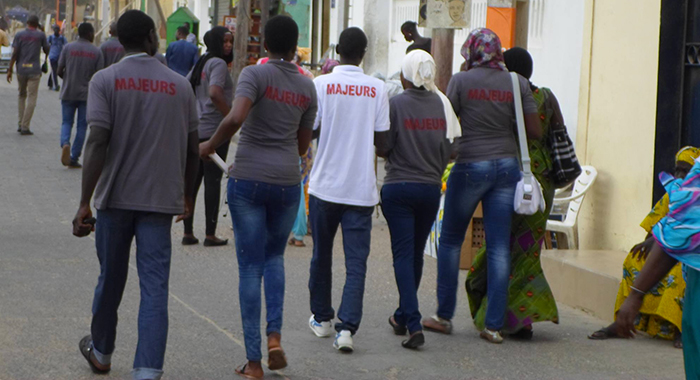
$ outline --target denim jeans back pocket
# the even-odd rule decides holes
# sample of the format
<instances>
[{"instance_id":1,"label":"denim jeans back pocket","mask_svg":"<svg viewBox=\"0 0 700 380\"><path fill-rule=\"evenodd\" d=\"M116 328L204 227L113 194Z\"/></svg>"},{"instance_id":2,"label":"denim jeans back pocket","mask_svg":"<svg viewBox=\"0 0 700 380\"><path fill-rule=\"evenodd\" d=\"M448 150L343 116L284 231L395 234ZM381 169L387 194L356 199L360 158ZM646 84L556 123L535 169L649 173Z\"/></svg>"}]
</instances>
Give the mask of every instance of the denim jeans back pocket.
<instances>
[{"instance_id":1,"label":"denim jeans back pocket","mask_svg":"<svg viewBox=\"0 0 700 380\"><path fill-rule=\"evenodd\" d=\"M301 198L301 185L294 185L292 186L281 186L281 200L282 206L286 208L293 206L299 202Z\"/></svg>"},{"instance_id":2,"label":"denim jeans back pocket","mask_svg":"<svg viewBox=\"0 0 700 380\"><path fill-rule=\"evenodd\" d=\"M511 185L517 183L522 177L520 163L517 158L510 158L508 159L502 159L497 161L497 184L506 186L507 185Z\"/></svg>"},{"instance_id":3,"label":"denim jeans back pocket","mask_svg":"<svg viewBox=\"0 0 700 380\"><path fill-rule=\"evenodd\" d=\"M231 178L230 180L232 184L233 188L232 196L236 198L247 201L251 203L255 201L259 185L257 182L243 180Z\"/></svg>"}]
</instances>

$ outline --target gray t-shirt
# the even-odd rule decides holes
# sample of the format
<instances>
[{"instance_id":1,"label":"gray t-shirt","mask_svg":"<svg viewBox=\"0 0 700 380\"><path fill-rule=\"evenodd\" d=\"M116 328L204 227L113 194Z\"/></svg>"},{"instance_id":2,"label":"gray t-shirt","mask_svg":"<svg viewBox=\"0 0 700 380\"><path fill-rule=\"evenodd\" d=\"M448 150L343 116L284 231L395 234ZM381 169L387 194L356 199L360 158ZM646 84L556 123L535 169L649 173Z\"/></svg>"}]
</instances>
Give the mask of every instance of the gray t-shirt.
<instances>
[{"instance_id":1,"label":"gray t-shirt","mask_svg":"<svg viewBox=\"0 0 700 380\"><path fill-rule=\"evenodd\" d=\"M468 71L455 74L449 83L446 94L451 102L456 114L460 119L462 130L462 137L458 139L458 163L465 163L515 157L518 155L516 132L515 112L513 100L512 82L509 72L488 68L475 68ZM534 99L527 79L520 77L521 94L524 114L530 114L537 113L537 106Z\"/></svg>"},{"instance_id":2,"label":"gray t-shirt","mask_svg":"<svg viewBox=\"0 0 700 380\"><path fill-rule=\"evenodd\" d=\"M48 50L50 46L47 41L46 35L41 31L28 28L17 33L14 38L13 43L13 49L18 50L17 70L17 74L31 76L41 75L41 67L40 56L42 48Z\"/></svg>"},{"instance_id":3,"label":"gray t-shirt","mask_svg":"<svg viewBox=\"0 0 700 380\"><path fill-rule=\"evenodd\" d=\"M317 99L315 87L312 81L299 73L297 66L289 62L270 60L265 65L249 66L242 70L236 90L236 97L245 97L253 101L253 106L241 129L239 143L234 162L229 176L240 179L258 181L276 185L289 186L301 183L297 134L300 128L312 129L317 111Z\"/></svg>"},{"instance_id":4,"label":"gray t-shirt","mask_svg":"<svg viewBox=\"0 0 700 380\"><path fill-rule=\"evenodd\" d=\"M424 90L410 89L390 99L390 118L391 122L389 142L390 152L385 166L387 172L384 182L386 184L404 182L423 183L441 185L442 181L442 175L450 157L450 144L446 136L446 120L443 103L437 94Z\"/></svg>"},{"instance_id":5,"label":"gray t-shirt","mask_svg":"<svg viewBox=\"0 0 700 380\"><path fill-rule=\"evenodd\" d=\"M209 94L209 87L215 85L222 88L227 103L231 106L233 100L234 90L234 85L226 63L223 59L216 57L208 59L202 71L200 85L195 89L195 93L197 100L197 108L199 115L199 139L210 139L225 116L216 107L212 101ZM192 72L190 71L187 77L188 81Z\"/></svg>"},{"instance_id":6,"label":"gray t-shirt","mask_svg":"<svg viewBox=\"0 0 700 380\"><path fill-rule=\"evenodd\" d=\"M91 80L87 110L87 121L91 127L105 128L111 131L106 161L95 192L95 207L100 210L109 208L175 214L181 214L184 209L185 171L188 143L188 134L197 130L198 120L194 95L190 85L184 78L148 55L126 56L119 62L95 74Z\"/></svg>"},{"instance_id":7,"label":"gray t-shirt","mask_svg":"<svg viewBox=\"0 0 700 380\"><path fill-rule=\"evenodd\" d=\"M104 63L102 54L100 49L87 40L81 38L78 41L67 44L63 49L60 56L58 64L59 71L63 66L65 69L64 78L60 96L61 100L87 101L88 97L88 89L90 80L95 73L103 68Z\"/></svg>"},{"instance_id":8,"label":"gray t-shirt","mask_svg":"<svg viewBox=\"0 0 700 380\"><path fill-rule=\"evenodd\" d=\"M125 50L124 48L116 37L111 37L103 43L100 47L104 60L104 67L106 68L122 59L125 54Z\"/></svg>"}]
</instances>

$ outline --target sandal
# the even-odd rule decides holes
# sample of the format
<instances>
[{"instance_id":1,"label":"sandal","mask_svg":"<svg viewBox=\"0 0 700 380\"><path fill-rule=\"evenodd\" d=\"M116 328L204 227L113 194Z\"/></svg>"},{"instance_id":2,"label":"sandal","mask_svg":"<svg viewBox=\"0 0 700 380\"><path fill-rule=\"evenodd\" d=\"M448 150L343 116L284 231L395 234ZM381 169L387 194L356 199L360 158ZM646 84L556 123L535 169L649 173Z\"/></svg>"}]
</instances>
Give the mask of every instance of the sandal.
<instances>
[{"instance_id":1,"label":"sandal","mask_svg":"<svg viewBox=\"0 0 700 380\"><path fill-rule=\"evenodd\" d=\"M389 323L393 330L395 335L406 335L407 331L407 327L399 325L395 320L394 316L390 316L388 320Z\"/></svg>"},{"instance_id":2,"label":"sandal","mask_svg":"<svg viewBox=\"0 0 700 380\"><path fill-rule=\"evenodd\" d=\"M424 319L422 324L425 330L446 334L451 334L452 330L452 326L451 321L441 318L436 315L432 316L432 317Z\"/></svg>"},{"instance_id":3,"label":"sandal","mask_svg":"<svg viewBox=\"0 0 700 380\"><path fill-rule=\"evenodd\" d=\"M248 363L246 363L241 366L240 366L235 369L235 373L240 376L249 379L261 379L265 376L259 376L259 377L247 374L245 372L247 368Z\"/></svg>"},{"instance_id":4,"label":"sandal","mask_svg":"<svg viewBox=\"0 0 700 380\"><path fill-rule=\"evenodd\" d=\"M484 329L480 334L481 338L486 340L491 343L498 344L504 343L503 342L503 338L500 332L498 331L493 331L488 329Z\"/></svg>"},{"instance_id":5,"label":"sandal","mask_svg":"<svg viewBox=\"0 0 700 380\"><path fill-rule=\"evenodd\" d=\"M617 338L618 336L607 327L604 327L588 336L589 339L594 340L604 340L612 338Z\"/></svg>"},{"instance_id":6,"label":"sandal","mask_svg":"<svg viewBox=\"0 0 700 380\"><path fill-rule=\"evenodd\" d=\"M84 358L86 359L93 373L98 374L107 374L111 369L111 364L107 365L103 365L99 363L98 364L107 368L98 368L92 358L93 347L92 346L92 340L91 335L86 335L79 343L79 349Z\"/></svg>"},{"instance_id":7,"label":"sandal","mask_svg":"<svg viewBox=\"0 0 700 380\"><path fill-rule=\"evenodd\" d=\"M271 370L278 370L287 367L287 361L285 353L281 347L275 347L268 350L268 368Z\"/></svg>"},{"instance_id":8,"label":"sandal","mask_svg":"<svg viewBox=\"0 0 700 380\"><path fill-rule=\"evenodd\" d=\"M300 240L296 240L295 238L291 238L288 243L290 246L299 247L306 247L305 243L304 242Z\"/></svg>"}]
</instances>

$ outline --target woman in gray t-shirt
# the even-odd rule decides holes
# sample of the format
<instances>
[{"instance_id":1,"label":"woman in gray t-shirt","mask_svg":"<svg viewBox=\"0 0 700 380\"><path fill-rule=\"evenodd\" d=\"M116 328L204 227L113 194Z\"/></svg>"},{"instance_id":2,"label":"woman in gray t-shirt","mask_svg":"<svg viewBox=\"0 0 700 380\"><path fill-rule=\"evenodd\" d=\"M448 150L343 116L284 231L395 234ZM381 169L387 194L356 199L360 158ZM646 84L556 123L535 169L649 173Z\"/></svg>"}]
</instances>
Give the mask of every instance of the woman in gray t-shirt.
<instances>
[{"instance_id":1,"label":"woman in gray t-shirt","mask_svg":"<svg viewBox=\"0 0 700 380\"><path fill-rule=\"evenodd\" d=\"M516 185L521 175L518 157L514 102L511 78L504 64L500 40L494 32L488 29L477 29L471 32L461 50L465 60L462 71L453 77L448 86L447 95L456 113L460 118L462 136L458 141L458 157L447 183L443 223L438 250L438 309L436 315L423 321L425 329L446 333L451 333L451 320L455 311L461 248L467 228L478 204L482 203L484 211L484 225L487 245L488 277L488 307L486 311L486 328L481 332L481 337L493 343L500 343L503 339L499 333L504 321L510 270L510 229ZM528 138L539 138L541 134L536 106L528 81L521 77L520 84Z\"/></svg>"},{"instance_id":2,"label":"woman in gray t-shirt","mask_svg":"<svg viewBox=\"0 0 700 380\"><path fill-rule=\"evenodd\" d=\"M283 253L297 213L301 195L299 157L308 150L317 109L316 91L313 82L301 74L292 62L297 48L298 26L289 16L277 16L270 19L265 26L265 44L269 54L268 64L247 67L241 71L232 108L209 140L200 144L200 156L206 157L215 152L215 147L228 140L241 127L241 135L233 166L229 173L228 197L236 242L239 280L239 297L248 363L236 369L237 373L250 378L263 377L260 327L261 307L261 284L264 277L267 324L268 369L275 370L287 367L286 357L281 347L281 335L285 282Z\"/></svg>"},{"instance_id":3,"label":"woman in gray t-shirt","mask_svg":"<svg viewBox=\"0 0 700 380\"><path fill-rule=\"evenodd\" d=\"M201 57L187 77L191 84L196 96L199 119L198 133L201 142L208 141L220 123L229 112L233 97L234 84L227 66L233 59L233 35L226 27L215 27L204 35L204 41L207 47L207 53ZM214 162L201 160L195 187L195 198L203 181L205 188L205 197L206 235L203 245L208 247L226 245L228 241L217 238L215 234L217 225L220 201L221 180L223 172ZM193 216L183 221L184 227L183 245L197 244L199 240L193 235L193 227L194 209ZM230 144L230 139L225 141L216 148L216 153L226 161Z\"/></svg>"}]
</instances>

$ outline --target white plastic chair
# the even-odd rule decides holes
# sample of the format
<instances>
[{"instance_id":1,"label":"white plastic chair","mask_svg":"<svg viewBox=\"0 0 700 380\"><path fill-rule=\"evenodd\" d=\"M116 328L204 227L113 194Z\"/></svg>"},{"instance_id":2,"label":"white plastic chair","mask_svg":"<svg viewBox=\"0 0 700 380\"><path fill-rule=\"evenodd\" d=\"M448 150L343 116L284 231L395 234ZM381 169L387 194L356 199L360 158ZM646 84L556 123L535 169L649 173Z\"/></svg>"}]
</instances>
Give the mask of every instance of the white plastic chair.
<instances>
[{"instance_id":1,"label":"white plastic chair","mask_svg":"<svg viewBox=\"0 0 700 380\"><path fill-rule=\"evenodd\" d=\"M593 184L597 176L597 170L591 166L582 166L582 172L573 184L573 190L570 196L566 197L557 198L556 195L563 191L558 189L553 202L553 206L569 204L563 221L548 220L546 227L547 231L562 233L566 236L569 249L578 249L577 219L581 206L586 194Z\"/></svg>"}]
</instances>

